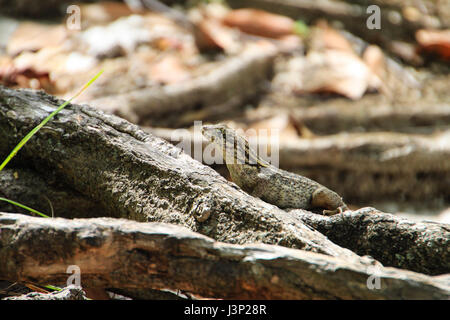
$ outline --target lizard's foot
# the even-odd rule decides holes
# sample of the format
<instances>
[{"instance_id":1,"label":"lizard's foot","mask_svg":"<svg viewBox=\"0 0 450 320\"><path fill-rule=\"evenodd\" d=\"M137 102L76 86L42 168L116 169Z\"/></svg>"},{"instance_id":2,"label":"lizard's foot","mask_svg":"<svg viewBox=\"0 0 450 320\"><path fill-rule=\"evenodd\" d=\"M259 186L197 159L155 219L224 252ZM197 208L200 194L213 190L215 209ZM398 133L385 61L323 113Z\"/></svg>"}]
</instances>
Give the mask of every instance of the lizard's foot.
<instances>
[{"instance_id":1,"label":"lizard's foot","mask_svg":"<svg viewBox=\"0 0 450 320\"><path fill-rule=\"evenodd\" d=\"M344 205L332 210L323 210L323 215L330 216L337 214L338 214L342 213L348 209L349 208L345 205Z\"/></svg>"},{"instance_id":2,"label":"lizard's foot","mask_svg":"<svg viewBox=\"0 0 450 320\"><path fill-rule=\"evenodd\" d=\"M319 208L326 208L326 210L323 210L323 214L329 216L337 214L342 212L348 209L346 205L338 194L331 190L323 186L318 188L313 192L311 202L312 207Z\"/></svg>"}]
</instances>

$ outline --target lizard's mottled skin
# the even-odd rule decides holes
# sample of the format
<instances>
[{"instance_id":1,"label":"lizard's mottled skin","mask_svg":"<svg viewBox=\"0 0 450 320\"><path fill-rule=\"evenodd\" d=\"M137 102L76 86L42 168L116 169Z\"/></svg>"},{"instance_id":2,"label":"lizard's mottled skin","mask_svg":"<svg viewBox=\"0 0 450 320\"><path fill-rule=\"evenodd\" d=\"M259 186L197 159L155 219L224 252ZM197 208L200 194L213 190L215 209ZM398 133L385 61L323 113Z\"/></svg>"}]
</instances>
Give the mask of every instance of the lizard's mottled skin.
<instances>
[{"instance_id":1,"label":"lizard's mottled skin","mask_svg":"<svg viewBox=\"0 0 450 320\"><path fill-rule=\"evenodd\" d=\"M338 194L315 181L299 175L279 169L259 157L250 147L246 139L239 135L232 129L224 125L213 125L203 126L202 131L203 135L221 148L226 165L234 182L245 191L252 195L281 208L299 208L303 209L324 208L323 213L327 215L332 215L347 210L347 206Z\"/></svg>"}]
</instances>

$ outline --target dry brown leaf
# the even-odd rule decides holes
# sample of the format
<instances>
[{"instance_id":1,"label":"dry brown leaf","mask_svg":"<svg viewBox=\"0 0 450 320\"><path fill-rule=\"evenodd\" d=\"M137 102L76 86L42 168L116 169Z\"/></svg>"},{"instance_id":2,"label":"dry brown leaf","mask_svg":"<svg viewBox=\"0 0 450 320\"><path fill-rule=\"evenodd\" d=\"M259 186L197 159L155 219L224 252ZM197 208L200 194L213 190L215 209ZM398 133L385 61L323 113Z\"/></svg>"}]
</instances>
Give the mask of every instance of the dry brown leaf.
<instances>
[{"instance_id":1,"label":"dry brown leaf","mask_svg":"<svg viewBox=\"0 0 450 320\"><path fill-rule=\"evenodd\" d=\"M328 25L328 23L324 20L320 20L314 30L313 35L311 41L311 50L318 51L330 49L338 50L347 52L354 53L351 43L341 34L337 31Z\"/></svg>"},{"instance_id":2,"label":"dry brown leaf","mask_svg":"<svg viewBox=\"0 0 450 320\"><path fill-rule=\"evenodd\" d=\"M198 34L196 36L202 41L196 41L200 49L214 49L219 48L223 50L228 53L234 53L238 51L241 47L236 34L232 29L228 27L223 25L217 20L208 18L205 18L197 24L198 30L197 29Z\"/></svg>"},{"instance_id":3,"label":"dry brown leaf","mask_svg":"<svg viewBox=\"0 0 450 320\"><path fill-rule=\"evenodd\" d=\"M38 74L48 74L51 82L51 88L44 87L45 89L54 94L64 92L71 88L65 86L64 82L71 78L75 81L79 80L83 78L81 75L86 74L96 65L96 61L93 57L86 56L76 52L69 53L60 47L46 47L34 53L30 52L23 52L13 60L14 62L14 66L19 70L31 70Z\"/></svg>"},{"instance_id":4,"label":"dry brown leaf","mask_svg":"<svg viewBox=\"0 0 450 320\"><path fill-rule=\"evenodd\" d=\"M416 31L416 39L422 50L426 52L435 53L439 55L442 59L450 60L450 30L431 30L424 29Z\"/></svg>"},{"instance_id":5,"label":"dry brown leaf","mask_svg":"<svg viewBox=\"0 0 450 320\"><path fill-rule=\"evenodd\" d=\"M369 45L364 52L362 58L363 60L372 72L381 78L383 78L386 72L385 57L383 52L378 46L374 45Z\"/></svg>"},{"instance_id":6,"label":"dry brown leaf","mask_svg":"<svg viewBox=\"0 0 450 320\"><path fill-rule=\"evenodd\" d=\"M47 47L35 52L24 52L17 56L14 60L14 65L19 69L26 69L28 68L36 70L38 72L46 72L59 70L65 68L65 65L67 57L67 53L58 47Z\"/></svg>"},{"instance_id":7,"label":"dry brown leaf","mask_svg":"<svg viewBox=\"0 0 450 320\"><path fill-rule=\"evenodd\" d=\"M24 22L19 25L10 38L7 45L7 53L11 56L15 56L25 51L35 52L43 48L61 45L67 37L68 33L66 29L63 25L49 25L31 22Z\"/></svg>"},{"instance_id":8,"label":"dry brown leaf","mask_svg":"<svg viewBox=\"0 0 450 320\"><path fill-rule=\"evenodd\" d=\"M356 55L344 51L334 50L327 50L324 52L312 52L307 55L307 59L304 70L303 90L307 92L330 92L340 94L355 100L361 98L371 84L377 89L377 85L373 80L374 75L366 64Z\"/></svg>"},{"instance_id":9,"label":"dry brown leaf","mask_svg":"<svg viewBox=\"0 0 450 320\"><path fill-rule=\"evenodd\" d=\"M51 83L49 77L49 73L45 71L38 71L31 67L17 67L14 63L14 61L8 57L2 57L0 60L0 84L8 86L24 88L41 89L51 90Z\"/></svg>"},{"instance_id":10,"label":"dry brown leaf","mask_svg":"<svg viewBox=\"0 0 450 320\"><path fill-rule=\"evenodd\" d=\"M168 37L161 37L154 42L155 47L159 50L163 51L175 49L173 50L182 50L183 48L183 43L177 39Z\"/></svg>"},{"instance_id":11,"label":"dry brown leaf","mask_svg":"<svg viewBox=\"0 0 450 320\"><path fill-rule=\"evenodd\" d=\"M358 56L352 46L351 42L344 37L341 33L329 26L325 19L317 23L311 42L311 47L312 55L309 55L307 65L311 62L318 68L314 70L314 66L308 66L308 70L312 72L311 78L305 77L305 79L311 79L305 82L305 89L309 92L330 92L340 94L352 99L359 99L369 89L377 89L384 88L381 79L385 77L386 70L384 53L378 46L370 45L364 52L362 58Z\"/></svg>"},{"instance_id":12,"label":"dry brown leaf","mask_svg":"<svg viewBox=\"0 0 450 320\"><path fill-rule=\"evenodd\" d=\"M271 38L278 38L284 36L289 35L294 33L294 20L285 16L269 13L265 11L256 9L240 9L231 11L223 18L223 23L231 27L236 28L246 33Z\"/></svg>"},{"instance_id":13,"label":"dry brown leaf","mask_svg":"<svg viewBox=\"0 0 450 320\"><path fill-rule=\"evenodd\" d=\"M150 71L150 78L153 80L163 84L168 84L180 82L184 81L190 78L190 74L187 69L176 55L168 55L156 63L151 66Z\"/></svg>"}]
</instances>

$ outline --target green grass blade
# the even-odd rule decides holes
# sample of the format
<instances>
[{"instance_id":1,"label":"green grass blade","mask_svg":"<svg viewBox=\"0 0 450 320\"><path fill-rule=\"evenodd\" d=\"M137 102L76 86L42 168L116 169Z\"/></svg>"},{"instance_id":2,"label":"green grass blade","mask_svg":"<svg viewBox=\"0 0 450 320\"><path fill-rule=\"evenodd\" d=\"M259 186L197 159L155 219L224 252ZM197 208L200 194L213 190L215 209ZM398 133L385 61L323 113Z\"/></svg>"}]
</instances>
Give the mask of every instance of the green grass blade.
<instances>
[{"instance_id":1,"label":"green grass blade","mask_svg":"<svg viewBox=\"0 0 450 320\"><path fill-rule=\"evenodd\" d=\"M62 289L51 285L44 285L43 287L47 289L53 290L56 291L62 291ZM86 300L93 300L91 299L87 297L86 296Z\"/></svg>"},{"instance_id":2,"label":"green grass blade","mask_svg":"<svg viewBox=\"0 0 450 320\"><path fill-rule=\"evenodd\" d=\"M44 285L43 287L47 289L49 289L55 291L62 291L62 289L51 285Z\"/></svg>"},{"instance_id":3,"label":"green grass blade","mask_svg":"<svg viewBox=\"0 0 450 320\"><path fill-rule=\"evenodd\" d=\"M4 201L14 205L22 208L29 211L46 218L50 218L50 217L36 210L24 205L14 201L1 197L0 196L0 201Z\"/></svg>"},{"instance_id":4,"label":"green grass blade","mask_svg":"<svg viewBox=\"0 0 450 320\"><path fill-rule=\"evenodd\" d=\"M50 120L59 112L65 107L74 99L77 97L93 83L103 72L103 69L98 73L87 83L72 97L68 100L62 104L54 111L48 116L38 125L29 132L16 146L0 166L0 172L7 164L17 153L33 135L37 132Z\"/></svg>"},{"instance_id":5,"label":"green grass blade","mask_svg":"<svg viewBox=\"0 0 450 320\"><path fill-rule=\"evenodd\" d=\"M307 36L310 31L310 29L306 23L301 20L297 20L294 24L294 33L301 37L303 37Z\"/></svg>"}]
</instances>

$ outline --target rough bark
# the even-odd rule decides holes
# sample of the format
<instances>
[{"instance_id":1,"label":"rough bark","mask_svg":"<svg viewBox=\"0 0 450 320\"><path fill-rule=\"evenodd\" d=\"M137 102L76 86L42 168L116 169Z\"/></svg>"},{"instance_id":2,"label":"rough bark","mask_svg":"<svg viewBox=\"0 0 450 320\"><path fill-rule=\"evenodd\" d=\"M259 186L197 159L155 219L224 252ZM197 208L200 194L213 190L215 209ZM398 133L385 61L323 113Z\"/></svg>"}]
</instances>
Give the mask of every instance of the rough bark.
<instances>
[{"instance_id":1,"label":"rough bark","mask_svg":"<svg viewBox=\"0 0 450 320\"><path fill-rule=\"evenodd\" d=\"M79 218L98 217L104 212L104 208L95 202L61 182L57 180L59 179L52 173L48 171L45 175L39 174L29 169L16 168L12 169L5 169L0 172L0 196L20 203L37 210L49 216L55 215L59 217L74 218ZM0 210L6 212L13 212L28 213L28 211L19 207L10 204L6 202L0 202Z\"/></svg>"},{"instance_id":2,"label":"rough bark","mask_svg":"<svg viewBox=\"0 0 450 320\"><path fill-rule=\"evenodd\" d=\"M307 227L298 217L245 193L234 184L227 181L212 169L194 160L179 149L160 139L145 133L136 126L120 118L105 114L88 106L70 105L35 135L16 157L16 164L25 164L43 174L52 170L61 181L99 204L111 215L142 221L155 221L179 224L223 242L240 243L261 242L305 249L337 256L345 256L351 259L358 259L357 255L334 244L321 234ZM35 92L28 90L12 90L0 86L0 155L6 156L16 143L49 113L56 108L58 101L42 92Z\"/></svg>"},{"instance_id":3,"label":"rough bark","mask_svg":"<svg viewBox=\"0 0 450 320\"><path fill-rule=\"evenodd\" d=\"M264 244L238 245L220 243L180 226L157 223L139 223L122 219L103 218L67 220L62 218L46 219L14 214L0 213L0 275L9 279L25 280L41 283L61 282L67 278L66 270L68 265L80 266L82 285L87 287L160 288L181 289L208 297L233 299L449 299L450 288L445 279L427 276L409 271L378 266L369 259L351 262L344 258ZM367 289L368 277L379 276L381 287L375 290ZM47 250L35 250L44 246Z\"/></svg>"},{"instance_id":4,"label":"rough bark","mask_svg":"<svg viewBox=\"0 0 450 320\"><path fill-rule=\"evenodd\" d=\"M235 243L264 242L315 251L335 256L345 256L351 259L358 259L352 252L335 245L321 234L306 227L298 214L284 211L248 195L221 177L216 172L183 154L181 150L161 140L143 132L137 127L116 117L104 114L87 106L71 105L38 133L18 154L16 164L26 164L42 174L51 171L58 179L103 208L111 216L124 217L142 221L156 221L180 224L221 241ZM54 109L56 102L52 97L40 92L25 90L18 91L0 88L0 153L4 157L20 139L49 112ZM401 262L380 256L381 262L395 265ZM432 252L427 250L428 255L420 261L433 261ZM392 255L397 254L396 247L388 247ZM425 266L423 270L434 270L429 266ZM444 161L433 166L445 165Z\"/></svg>"},{"instance_id":5,"label":"rough bark","mask_svg":"<svg viewBox=\"0 0 450 320\"><path fill-rule=\"evenodd\" d=\"M372 208L366 208L353 212L347 212L342 215L327 217L301 211L295 211L305 223L324 234L335 243L351 250L361 255L369 255L379 261L383 261L384 266L392 266L432 275L450 273L450 225L431 222L412 222L406 219L384 213Z\"/></svg>"}]
</instances>

